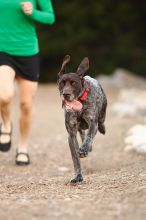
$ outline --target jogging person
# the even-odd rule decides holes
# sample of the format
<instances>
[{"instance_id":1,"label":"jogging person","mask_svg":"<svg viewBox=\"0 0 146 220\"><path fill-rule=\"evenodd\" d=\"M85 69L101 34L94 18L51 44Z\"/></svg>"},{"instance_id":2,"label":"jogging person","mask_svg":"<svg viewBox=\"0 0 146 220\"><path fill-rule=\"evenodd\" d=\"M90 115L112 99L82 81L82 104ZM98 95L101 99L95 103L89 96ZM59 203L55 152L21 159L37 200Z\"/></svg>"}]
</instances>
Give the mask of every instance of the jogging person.
<instances>
[{"instance_id":1,"label":"jogging person","mask_svg":"<svg viewBox=\"0 0 146 220\"><path fill-rule=\"evenodd\" d=\"M14 81L16 80L18 84L19 89L20 111L20 136L18 146L17 144L16 163L18 165L26 165L30 163L28 151L28 144L31 122L32 117L33 113L33 104L34 98L36 94L39 77L39 48L38 39L36 31L35 22L38 22L51 25L54 23L55 19L54 10L52 5L51 0L30 0L26 1L22 0L0 0L0 114L1 118L0 131L0 151L7 152L11 147L11 137L15 123L12 124L11 119L11 101L14 94Z\"/></svg>"}]
</instances>

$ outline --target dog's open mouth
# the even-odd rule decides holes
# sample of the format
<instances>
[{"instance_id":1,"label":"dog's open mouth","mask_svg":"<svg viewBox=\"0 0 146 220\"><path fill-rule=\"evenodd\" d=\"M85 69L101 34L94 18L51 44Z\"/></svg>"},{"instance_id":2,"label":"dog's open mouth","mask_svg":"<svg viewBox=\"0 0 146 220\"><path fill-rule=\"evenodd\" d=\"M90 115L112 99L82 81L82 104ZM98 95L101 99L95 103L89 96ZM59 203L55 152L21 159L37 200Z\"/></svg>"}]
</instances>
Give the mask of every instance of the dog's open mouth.
<instances>
[{"instance_id":1,"label":"dog's open mouth","mask_svg":"<svg viewBox=\"0 0 146 220\"><path fill-rule=\"evenodd\" d=\"M77 100L69 101L64 100L63 102L63 106L66 110L67 111L72 112L81 110L82 108L83 107L81 102Z\"/></svg>"}]
</instances>

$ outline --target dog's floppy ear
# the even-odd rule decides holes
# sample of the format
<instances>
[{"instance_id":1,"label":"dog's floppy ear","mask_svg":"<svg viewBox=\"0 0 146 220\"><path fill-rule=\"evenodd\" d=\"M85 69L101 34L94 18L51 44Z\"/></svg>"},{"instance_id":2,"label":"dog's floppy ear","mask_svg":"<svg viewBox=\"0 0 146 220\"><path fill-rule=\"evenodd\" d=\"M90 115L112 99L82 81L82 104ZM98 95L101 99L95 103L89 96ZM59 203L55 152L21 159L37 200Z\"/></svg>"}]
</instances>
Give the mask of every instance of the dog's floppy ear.
<instances>
[{"instance_id":1,"label":"dog's floppy ear","mask_svg":"<svg viewBox=\"0 0 146 220\"><path fill-rule=\"evenodd\" d=\"M58 74L59 77L65 73L65 69L66 65L70 60L70 55L66 55L63 60L63 62L59 73Z\"/></svg>"},{"instance_id":2,"label":"dog's floppy ear","mask_svg":"<svg viewBox=\"0 0 146 220\"><path fill-rule=\"evenodd\" d=\"M89 61L88 57L85 57L80 64L77 70L77 75L78 73L81 78L82 78L87 70L89 69Z\"/></svg>"}]
</instances>

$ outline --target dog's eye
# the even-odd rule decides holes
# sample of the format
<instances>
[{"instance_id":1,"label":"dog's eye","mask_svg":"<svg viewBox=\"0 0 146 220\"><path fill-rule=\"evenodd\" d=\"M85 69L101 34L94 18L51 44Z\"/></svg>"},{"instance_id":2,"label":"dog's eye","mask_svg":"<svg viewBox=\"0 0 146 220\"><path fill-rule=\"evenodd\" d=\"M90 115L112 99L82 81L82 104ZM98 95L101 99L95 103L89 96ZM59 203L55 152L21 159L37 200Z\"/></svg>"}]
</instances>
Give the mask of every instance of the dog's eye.
<instances>
[{"instance_id":1,"label":"dog's eye","mask_svg":"<svg viewBox=\"0 0 146 220\"><path fill-rule=\"evenodd\" d=\"M65 80L62 80L60 84L62 86L66 85L65 84Z\"/></svg>"},{"instance_id":2,"label":"dog's eye","mask_svg":"<svg viewBox=\"0 0 146 220\"><path fill-rule=\"evenodd\" d=\"M71 81L71 85L75 85L77 83L75 81Z\"/></svg>"}]
</instances>

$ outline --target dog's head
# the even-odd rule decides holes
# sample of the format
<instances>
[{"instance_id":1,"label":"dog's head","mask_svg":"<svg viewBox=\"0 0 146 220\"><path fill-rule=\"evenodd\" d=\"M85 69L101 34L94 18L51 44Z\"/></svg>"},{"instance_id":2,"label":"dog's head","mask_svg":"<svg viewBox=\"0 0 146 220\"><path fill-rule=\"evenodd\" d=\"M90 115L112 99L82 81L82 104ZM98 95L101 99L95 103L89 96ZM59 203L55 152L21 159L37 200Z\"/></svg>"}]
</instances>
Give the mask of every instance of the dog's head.
<instances>
[{"instance_id":1,"label":"dog's head","mask_svg":"<svg viewBox=\"0 0 146 220\"><path fill-rule=\"evenodd\" d=\"M67 64L70 60L70 56L68 55L66 55L63 60L63 62L59 73L58 74L58 82L60 94L63 101L66 101L71 102L77 99L82 91L83 87L83 78L85 73L89 68L89 59L86 57L84 58L77 69L77 70L74 74L74 72L67 73L65 72L65 68Z\"/></svg>"}]
</instances>

